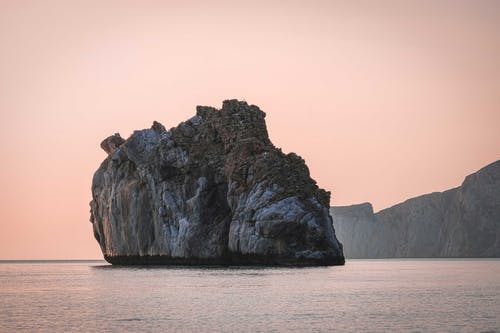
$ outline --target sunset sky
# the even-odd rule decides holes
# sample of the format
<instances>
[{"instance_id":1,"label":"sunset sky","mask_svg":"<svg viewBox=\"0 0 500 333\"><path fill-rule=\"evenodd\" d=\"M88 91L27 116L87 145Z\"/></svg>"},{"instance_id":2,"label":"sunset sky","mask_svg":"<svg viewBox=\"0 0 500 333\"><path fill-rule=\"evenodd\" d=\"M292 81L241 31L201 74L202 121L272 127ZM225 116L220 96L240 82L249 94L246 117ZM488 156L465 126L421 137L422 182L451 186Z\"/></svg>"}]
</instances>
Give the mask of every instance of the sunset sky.
<instances>
[{"instance_id":1,"label":"sunset sky","mask_svg":"<svg viewBox=\"0 0 500 333\"><path fill-rule=\"evenodd\" d=\"M88 218L92 174L107 155L98 147L103 138L118 131L126 138L136 129L148 128L155 119L169 128L194 115L196 104L220 107L224 99L237 98L259 106L266 114L271 141L286 152L296 152L306 160L312 176L321 187L332 192L332 205L344 205L369 201L377 211L417 195L459 186L465 176L500 158L500 1L118 1L24 1L0 0L0 228L0 259L78 259L102 257Z\"/></svg>"}]
</instances>

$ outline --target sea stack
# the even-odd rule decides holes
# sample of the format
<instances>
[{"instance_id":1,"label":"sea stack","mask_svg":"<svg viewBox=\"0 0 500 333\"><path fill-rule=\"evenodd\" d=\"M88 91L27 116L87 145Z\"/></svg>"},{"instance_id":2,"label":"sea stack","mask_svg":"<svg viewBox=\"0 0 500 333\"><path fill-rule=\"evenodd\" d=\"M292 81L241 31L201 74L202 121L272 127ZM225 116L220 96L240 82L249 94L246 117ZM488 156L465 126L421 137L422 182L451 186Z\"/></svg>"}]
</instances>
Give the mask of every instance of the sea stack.
<instances>
[{"instance_id":1,"label":"sea stack","mask_svg":"<svg viewBox=\"0 0 500 333\"><path fill-rule=\"evenodd\" d=\"M150 129L136 131L125 141L118 133L107 138L100 144L108 155L94 175L92 185L91 218L95 238L99 243L105 259L112 264L261 265L344 265L342 246L336 237L329 211L330 193L318 187L310 175L304 160L294 153L285 154L273 145L269 139L265 122L265 113L256 106L237 100L225 100L220 110L212 107L198 106L194 117L169 130L156 121Z\"/></svg>"}]
</instances>

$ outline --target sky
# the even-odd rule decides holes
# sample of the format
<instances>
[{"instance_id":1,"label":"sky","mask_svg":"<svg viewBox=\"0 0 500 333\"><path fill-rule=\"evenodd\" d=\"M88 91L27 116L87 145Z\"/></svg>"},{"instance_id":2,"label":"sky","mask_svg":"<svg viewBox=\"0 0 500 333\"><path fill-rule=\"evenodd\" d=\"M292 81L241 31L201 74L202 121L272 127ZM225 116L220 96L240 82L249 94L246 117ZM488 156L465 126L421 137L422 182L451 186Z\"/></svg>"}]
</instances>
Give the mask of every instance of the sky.
<instances>
[{"instance_id":1,"label":"sky","mask_svg":"<svg viewBox=\"0 0 500 333\"><path fill-rule=\"evenodd\" d=\"M0 259L85 259L102 258L89 218L91 177L107 154L98 147L102 139L116 132L127 138L135 129L149 128L155 119L170 128L194 115L196 105L222 106L222 100L236 98L258 106L265 112L270 138L277 147L302 155L319 186L332 192L331 205L346 205L370 201L377 211L418 195L459 186L465 176L500 158L500 1L192 1L0 0Z\"/></svg>"}]
</instances>

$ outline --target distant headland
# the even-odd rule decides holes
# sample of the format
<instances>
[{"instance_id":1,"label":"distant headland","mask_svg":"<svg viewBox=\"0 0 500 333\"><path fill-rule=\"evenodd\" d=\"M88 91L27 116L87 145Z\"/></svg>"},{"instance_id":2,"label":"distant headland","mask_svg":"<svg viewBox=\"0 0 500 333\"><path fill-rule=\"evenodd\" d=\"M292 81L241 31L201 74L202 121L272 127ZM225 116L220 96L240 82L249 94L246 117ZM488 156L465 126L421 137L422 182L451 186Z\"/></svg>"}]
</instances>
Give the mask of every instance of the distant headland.
<instances>
[{"instance_id":1,"label":"distant headland","mask_svg":"<svg viewBox=\"0 0 500 333\"><path fill-rule=\"evenodd\" d=\"M332 207L331 212L339 240L343 242L346 258L423 258L446 257L500 257L500 161L497 161L466 177L461 186L442 192L433 193L413 198L374 214L371 203L340 207Z\"/></svg>"}]
</instances>

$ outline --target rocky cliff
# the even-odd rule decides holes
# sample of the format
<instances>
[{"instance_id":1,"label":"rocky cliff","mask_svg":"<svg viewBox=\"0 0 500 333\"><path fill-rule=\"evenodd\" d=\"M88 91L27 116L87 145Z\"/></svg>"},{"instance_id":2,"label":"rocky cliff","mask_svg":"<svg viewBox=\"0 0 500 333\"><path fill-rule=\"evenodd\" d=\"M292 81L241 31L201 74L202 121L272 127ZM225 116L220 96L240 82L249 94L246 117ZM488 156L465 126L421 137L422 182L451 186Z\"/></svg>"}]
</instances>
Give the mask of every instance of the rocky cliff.
<instances>
[{"instance_id":1,"label":"rocky cliff","mask_svg":"<svg viewBox=\"0 0 500 333\"><path fill-rule=\"evenodd\" d=\"M135 131L126 141L116 134L105 139L100 146L109 154L94 175L92 184L91 219L95 236L107 262L120 264L220 264L329 265L344 263L342 248L335 235L329 211L330 193L320 189L310 177L308 169L303 159L293 153L285 154L270 143L265 122L265 114L256 106L235 100L226 100L220 110L210 107L197 107L195 116L169 130L156 121L150 129Z\"/></svg>"},{"instance_id":2,"label":"rocky cliff","mask_svg":"<svg viewBox=\"0 0 500 333\"><path fill-rule=\"evenodd\" d=\"M338 238L345 244L344 250L347 258L436 257L500 257L500 161L497 161L466 177L461 186L444 192L434 193L414 198L374 214L370 203L343 207L332 207L331 212Z\"/></svg>"}]
</instances>

